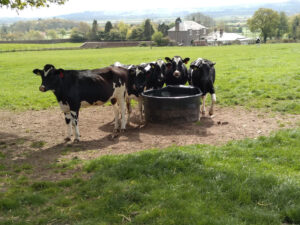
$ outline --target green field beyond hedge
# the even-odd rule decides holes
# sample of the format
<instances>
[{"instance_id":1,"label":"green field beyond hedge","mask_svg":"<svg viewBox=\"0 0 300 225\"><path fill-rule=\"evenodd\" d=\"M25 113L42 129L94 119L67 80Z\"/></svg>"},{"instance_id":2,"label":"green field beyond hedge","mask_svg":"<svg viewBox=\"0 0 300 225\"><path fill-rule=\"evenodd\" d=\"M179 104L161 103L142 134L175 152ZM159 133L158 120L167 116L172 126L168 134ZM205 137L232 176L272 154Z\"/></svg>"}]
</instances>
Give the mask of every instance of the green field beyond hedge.
<instances>
[{"instance_id":1,"label":"green field beyond hedge","mask_svg":"<svg viewBox=\"0 0 300 225\"><path fill-rule=\"evenodd\" d=\"M216 62L216 85L217 100L218 104L227 106L236 105L240 105L248 107L263 108L270 109L274 111L293 113L297 114L300 113L300 65L299 61L300 49L300 44L270 44L266 45L203 47L167 47L155 48L143 47L121 48L78 50L67 50L32 52L22 52L0 53L0 108L12 110L45 109L57 105L53 93L41 93L37 90L41 82L40 78L33 74L32 70L36 68L41 68L48 63L54 64L57 68L72 69L92 69L106 66L118 61L125 64L138 64L144 62L150 62L159 58L163 58L167 56L171 57L178 55L191 58L190 62L200 57L209 59Z\"/></svg>"}]
</instances>

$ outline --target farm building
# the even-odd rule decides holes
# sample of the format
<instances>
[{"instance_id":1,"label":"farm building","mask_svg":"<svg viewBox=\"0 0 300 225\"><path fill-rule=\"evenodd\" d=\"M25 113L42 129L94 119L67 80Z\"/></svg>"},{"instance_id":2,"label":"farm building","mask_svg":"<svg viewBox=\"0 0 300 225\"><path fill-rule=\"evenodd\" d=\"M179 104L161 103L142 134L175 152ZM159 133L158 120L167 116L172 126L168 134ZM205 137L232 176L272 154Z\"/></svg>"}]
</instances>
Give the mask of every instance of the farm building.
<instances>
[{"instance_id":1,"label":"farm building","mask_svg":"<svg viewBox=\"0 0 300 225\"><path fill-rule=\"evenodd\" d=\"M229 33L225 32L221 29L222 30L212 32L210 33L206 36L204 38L206 41L208 45L223 45L235 43L242 44L247 44L254 43L255 41L254 39L250 38L248 38L240 34L236 33Z\"/></svg>"},{"instance_id":2,"label":"farm building","mask_svg":"<svg viewBox=\"0 0 300 225\"><path fill-rule=\"evenodd\" d=\"M179 21L175 23L175 27L172 28L168 30L168 37L172 40L173 40L178 44L187 46L192 45L194 41L198 41L202 39L207 33L208 28L204 26L193 21L187 21L179 22Z\"/></svg>"}]
</instances>

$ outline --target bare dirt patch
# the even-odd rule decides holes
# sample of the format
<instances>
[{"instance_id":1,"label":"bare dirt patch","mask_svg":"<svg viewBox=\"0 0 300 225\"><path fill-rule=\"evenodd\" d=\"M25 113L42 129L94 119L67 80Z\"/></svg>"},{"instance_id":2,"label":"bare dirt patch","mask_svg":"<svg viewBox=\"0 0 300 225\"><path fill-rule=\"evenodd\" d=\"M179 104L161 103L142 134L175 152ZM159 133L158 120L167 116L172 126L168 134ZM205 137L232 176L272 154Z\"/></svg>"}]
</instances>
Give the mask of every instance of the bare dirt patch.
<instances>
[{"instance_id":1,"label":"bare dirt patch","mask_svg":"<svg viewBox=\"0 0 300 225\"><path fill-rule=\"evenodd\" d=\"M81 134L81 142L77 144L70 142L65 144L64 140L67 132L67 128L64 122L64 116L58 108L40 111L28 111L20 113L16 113L8 111L0 111L0 149L2 156L0 154L0 161L8 166L17 165L29 165L33 170L33 177L40 179L49 179L54 180L70 176L69 172L59 173L53 173L51 165L67 159L77 159L86 160L91 159L108 154L125 154L153 148L162 148L174 145L207 144L218 145L225 143L231 140L237 140L247 138L254 138L263 135L267 135L272 131L282 128L289 128L299 125L300 115L283 115L275 113L267 113L256 110L247 110L240 107L230 108L225 108L217 107L215 111L215 117L202 117L199 122L193 123L161 124L151 124L139 125L137 112L134 111L131 123L125 133L121 133L115 138L111 137L113 126L113 109L109 106L103 107L93 107L82 109L79 118L79 126Z\"/></svg>"}]
</instances>

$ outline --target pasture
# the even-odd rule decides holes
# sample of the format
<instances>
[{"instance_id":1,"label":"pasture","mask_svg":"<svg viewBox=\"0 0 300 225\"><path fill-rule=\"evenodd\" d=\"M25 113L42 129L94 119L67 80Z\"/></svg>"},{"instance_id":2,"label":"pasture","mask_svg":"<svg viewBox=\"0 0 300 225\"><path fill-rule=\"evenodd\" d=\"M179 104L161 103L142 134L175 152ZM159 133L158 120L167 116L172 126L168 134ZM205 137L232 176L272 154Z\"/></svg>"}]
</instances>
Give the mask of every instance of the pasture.
<instances>
[{"instance_id":1,"label":"pasture","mask_svg":"<svg viewBox=\"0 0 300 225\"><path fill-rule=\"evenodd\" d=\"M123 48L0 53L0 224L159 224L260 224L300 224L300 66L299 62L300 44L275 44L277 45L204 47ZM216 62L216 82L217 106L214 118L204 117L196 123L180 124L149 124L139 127L137 111L126 132L115 138L111 138L113 114L110 106L87 108L81 111L80 125L82 141L76 145L62 142L66 132L64 118L52 93L41 93L38 89L42 79L32 73L33 68L41 68L48 63L66 69L89 69L103 67L118 61L125 64L137 64L175 55L191 58L191 62L200 56Z\"/></svg>"}]
</instances>

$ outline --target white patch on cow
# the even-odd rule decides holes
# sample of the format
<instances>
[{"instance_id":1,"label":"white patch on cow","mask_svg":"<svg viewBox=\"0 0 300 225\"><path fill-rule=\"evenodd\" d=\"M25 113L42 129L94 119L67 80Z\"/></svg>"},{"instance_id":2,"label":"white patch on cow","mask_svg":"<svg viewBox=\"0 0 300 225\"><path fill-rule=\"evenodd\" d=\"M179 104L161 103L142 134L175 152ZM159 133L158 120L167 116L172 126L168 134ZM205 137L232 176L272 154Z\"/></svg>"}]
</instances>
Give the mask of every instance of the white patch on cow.
<instances>
[{"instance_id":1,"label":"white patch on cow","mask_svg":"<svg viewBox=\"0 0 300 225\"><path fill-rule=\"evenodd\" d=\"M148 64L145 68L146 71L149 71L151 68L150 64Z\"/></svg>"},{"instance_id":2,"label":"white patch on cow","mask_svg":"<svg viewBox=\"0 0 300 225\"><path fill-rule=\"evenodd\" d=\"M174 57L173 59L176 64L177 66L179 62L181 59L182 61L181 57Z\"/></svg>"},{"instance_id":3,"label":"white patch on cow","mask_svg":"<svg viewBox=\"0 0 300 225\"><path fill-rule=\"evenodd\" d=\"M139 75L142 71L138 68L136 70L136 75Z\"/></svg>"},{"instance_id":4,"label":"white patch on cow","mask_svg":"<svg viewBox=\"0 0 300 225\"><path fill-rule=\"evenodd\" d=\"M78 116L76 112L75 111L71 111L72 121L72 125L75 129L75 140L78 140L78 142L80 138L80 134L78 124Z\"/></svg>"},{"instance_id":5,"label":"white patch on cow","mask_svg":"<svg viewBox=\"0 0 300 225\"><path fill-rule=\"evenodd\" d=\"M211 95L211 100L212 98L210 110L209 109L209 114L211 117L214 113L214 105L216 101L216 94L215 93Z\"/></svg>"},{"instance_id":6,"label":"white patch on cow","mask_svg":"<svg viewBox=\"0 0 300 225\"><path fill-rule=\"evenodd\" d=\"M123 65L121 63L117 61L117 63L116 61L113 65L117 67L121 67Z\"/></svg>"},{"instance_id":7,"label":"white patch on cow","mask_svg":"<svg viewBox=\"0 0 300 225\"><path fill-rule=\"evenodd\" d=\"M115 88L113 94L110 99L116 98L118 106L121 108L121 129L124 130L126 129L126 125L127 121L125 116L126 110L126 104L125 100L126 86L121 84L121 86ZM115 121L114 130L119 129L119 115L120 113L118 108L115 103L113 106L114 107Z\"/></svg>"},{"instance_id":8,"label":"white patch on cow","mask_svg":"<svg viewBox=\"0 0 300 225\"><path fill-rule=\"evenodd\" d=\"M50 67L47 71L44 71L44 76L46 77L48 74L53 68L54 67Z\"/></svg>"},{"instance_id":9,"label":"white patch on cow","mask_svg":"<svg viewBox=\"0 0 300 225\"><path fill-rule=\"evenodd\" d=\"M65 113L70 112L70 108L68 104L63 104L63 103L61 100L59 103L61 110Z\"/></svg>"},{"instance_id":10,"label":"white patch on cow","mask_svg":"<svg viewBox=\"0 0 300 225\"><path fill-rule=\"evenodd\" d=\"M156 62L160 68L161 68L164 63L165 62L161 59L158 59Z\"/></svg>"},{"instance_id":11,"label":"white patch on cow","mask_svg":"<svg viewBox=\"0 0 300 225\"><path fill-rule=\"evenodd\" d=\"M215 102L216 102L216 94L214 94L216 93L212 94L212 101Z\"/></svg>"}]
</instances>

